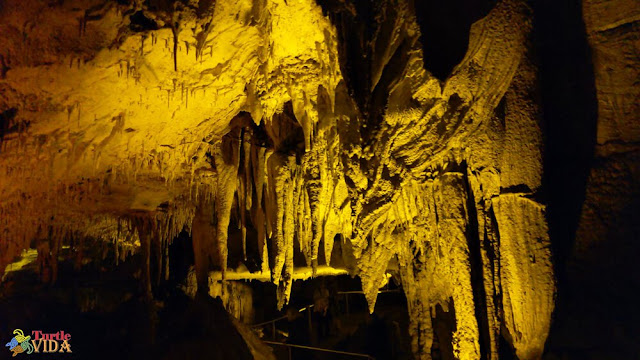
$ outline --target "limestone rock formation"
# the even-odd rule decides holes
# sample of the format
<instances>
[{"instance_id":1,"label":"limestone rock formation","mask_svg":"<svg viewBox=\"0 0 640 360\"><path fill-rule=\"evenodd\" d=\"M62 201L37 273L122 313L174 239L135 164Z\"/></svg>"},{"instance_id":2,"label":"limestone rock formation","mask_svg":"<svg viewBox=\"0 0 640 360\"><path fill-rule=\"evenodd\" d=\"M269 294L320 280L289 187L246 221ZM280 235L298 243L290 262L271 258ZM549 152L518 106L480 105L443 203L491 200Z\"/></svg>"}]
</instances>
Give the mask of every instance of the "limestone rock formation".
<instances>
[{"instance_id":1,"label":"limestone rock formation","mask_svg":"<svg viewBox=\"0 0 640 360\"><path fill-rule=\"evenodd\" d=\"M129 252L142 253L141 289L148 298L169 273L168 245L184 229L192 234L198 290L209 289L209 271L220 270L223 281L238 259L257 261L258 270L276 283L280 308L289 301L296 267L330 265L337 241L346 271L360 278L370 308L373 312L378 292L390 271L399 277L407 299L413 348L416 359L430 359L436 306L455 313L454 356L460 359L498 359L502 337L521 359L541 359L551 324L556 287L545 201L542 195L544 136L539 90L539 71L532 31L535 12L526 0L495 0L469 28L465 54L445 77L433 75L422 43L429 40L413 1L249 0L108 1L104 0L5 0L0 7L0 274L25 250L36 244L44 282L55 282L58 253L63 246L81 247L82 239L99 239L124 258ZM585 19L595 55L599 105L598 152L606 161L593 170L578 245L592 246L599 236L590 224L615 220L617 202L611 204L612 212L598 218L592 207L599 191L611 191L621 198L629 193L613 189L621 177L637 178L637 69L616 54L634 51L638 31L625 30L625 24L638 22L637 5L623 15L607 2L584 1ZM396 270L386 267L394 259L401 265Z\"/></svg>"}]
</instances>

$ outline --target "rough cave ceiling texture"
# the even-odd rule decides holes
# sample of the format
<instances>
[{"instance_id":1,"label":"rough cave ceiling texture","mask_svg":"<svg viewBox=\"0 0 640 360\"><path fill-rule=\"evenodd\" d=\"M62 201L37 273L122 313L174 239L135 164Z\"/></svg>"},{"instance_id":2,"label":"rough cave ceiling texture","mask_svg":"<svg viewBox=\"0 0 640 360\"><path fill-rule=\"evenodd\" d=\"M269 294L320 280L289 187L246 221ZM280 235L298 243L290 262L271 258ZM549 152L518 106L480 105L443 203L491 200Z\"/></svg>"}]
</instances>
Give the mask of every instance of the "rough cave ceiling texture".
<instances>
[{"instance_id":1,"label":"rough cave ceiling texture","mask_svg":"<svg viewBox=\"0 0 640 360\"><path fill-rule=\"evenodd\" d=\"M146 292L151 296L151 277L160 278L163 271L152 272L149 264L166 265L166 246L183 228L193 233L198 283L206 285L209 270L226 267L230 240L258 249L262 267L277 285L280 306L289 300L294 268L294 252L302 252L308 267L330 262L334 241L340 241L350 274L359 276L372 310L389 261L395 258L408 303L414 352L419 359L431 359L431 310L438 304L455 310L454 354L460 359L498 358L499 336L507 337L521 360L541 357L554 307L555 286L545 206L540 199L544 142L538 96L538 72L531 39L532 11L523 0L489 2L465 32L463 56L450 66L422 58L433 46L423 46L420 21L411 2L389 0L376 2L295 0L67 1L5 0L0 7L0 272L35 240L55 260L60 247L71 239L98 238L113 243L116 251L139 240ZM592 183L600 181L608 166L616 166L638 155L638 67L629 67L629 58L637 64L639 6L633 1L584 1L583 8L594 59L599 106L598 152L606 161L592 173ZM599 236L584 222L582 239ZM56 261L52 261L47 281L55 281ZM585 219L595 215L587 205ZM602 188L595 184L587 197Z\"/></svg>"}]
</instances>

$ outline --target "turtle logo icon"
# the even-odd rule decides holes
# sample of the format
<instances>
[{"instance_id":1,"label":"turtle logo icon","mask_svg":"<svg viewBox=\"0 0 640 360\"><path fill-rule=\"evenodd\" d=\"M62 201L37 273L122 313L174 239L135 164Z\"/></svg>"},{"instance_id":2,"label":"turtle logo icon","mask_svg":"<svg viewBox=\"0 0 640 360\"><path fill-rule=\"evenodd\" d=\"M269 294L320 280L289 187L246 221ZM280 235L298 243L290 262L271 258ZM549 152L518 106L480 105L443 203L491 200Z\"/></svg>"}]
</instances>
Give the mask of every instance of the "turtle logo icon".
<instances>
[{"instance_id":1,"label":"turtle logo icon","mask_svg":"<svg viewBox=\"0 0 640 360\"><path fill-rule=\"evenodd\" d=\"M13 332L14 336L9 343L4 346L9 347L9 350L13 352L13 357L20 353L25 352L30 355L34 350L34 348L30 341L31 336L24 336L22 329L15 329Z\"/></svg>"}]
</instances>

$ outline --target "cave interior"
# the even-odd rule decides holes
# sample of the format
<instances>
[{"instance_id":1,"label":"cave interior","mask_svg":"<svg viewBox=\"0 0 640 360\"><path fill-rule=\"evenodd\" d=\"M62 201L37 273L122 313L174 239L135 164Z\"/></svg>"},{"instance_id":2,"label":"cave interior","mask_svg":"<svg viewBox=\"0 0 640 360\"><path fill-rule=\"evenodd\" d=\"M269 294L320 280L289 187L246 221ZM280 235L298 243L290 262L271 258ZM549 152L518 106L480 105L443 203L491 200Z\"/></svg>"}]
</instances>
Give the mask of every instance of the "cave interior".
<instances>
[{"instance_id":1,"label":"cave interior","mask_svg":"<svg viewBox=\"0 0 640 360\"><path fill-rule=\"evenodd\" d=\"M637 257L640 251L640 2L633 0L0 0L0 336L3 358L33 354L64 359L243 359L570 360L635 359L640 351Z\"/></svg>"}]
</instances>

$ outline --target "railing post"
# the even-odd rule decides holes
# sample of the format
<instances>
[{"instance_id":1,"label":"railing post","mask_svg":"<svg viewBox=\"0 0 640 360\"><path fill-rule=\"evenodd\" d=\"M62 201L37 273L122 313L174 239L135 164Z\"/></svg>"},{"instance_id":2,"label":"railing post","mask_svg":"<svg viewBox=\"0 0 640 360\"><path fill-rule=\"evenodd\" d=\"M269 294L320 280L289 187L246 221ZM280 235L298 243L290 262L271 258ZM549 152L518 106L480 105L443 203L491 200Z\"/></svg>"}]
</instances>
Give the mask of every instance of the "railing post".
<instances>
[{"instance_id":1,"label":"railing post","mask_svg":"<svg viewBox=\"0 0 640 360\"><path fill-rule=\"evenodd\" d=\"M271 323L272 325L272 335L274 340L276 340L276 332L275 321Z\"/></svg>"},{"instance_id":2,"label":"railing post","mask_svg":"<svg viewBox=\"0 0 640 360\"><path fill-rule=\"evenodd\" d=\"M289 346L287 347L288 349L289 360L292 360L292 348Z\"/></svg>"}]
</instances>

